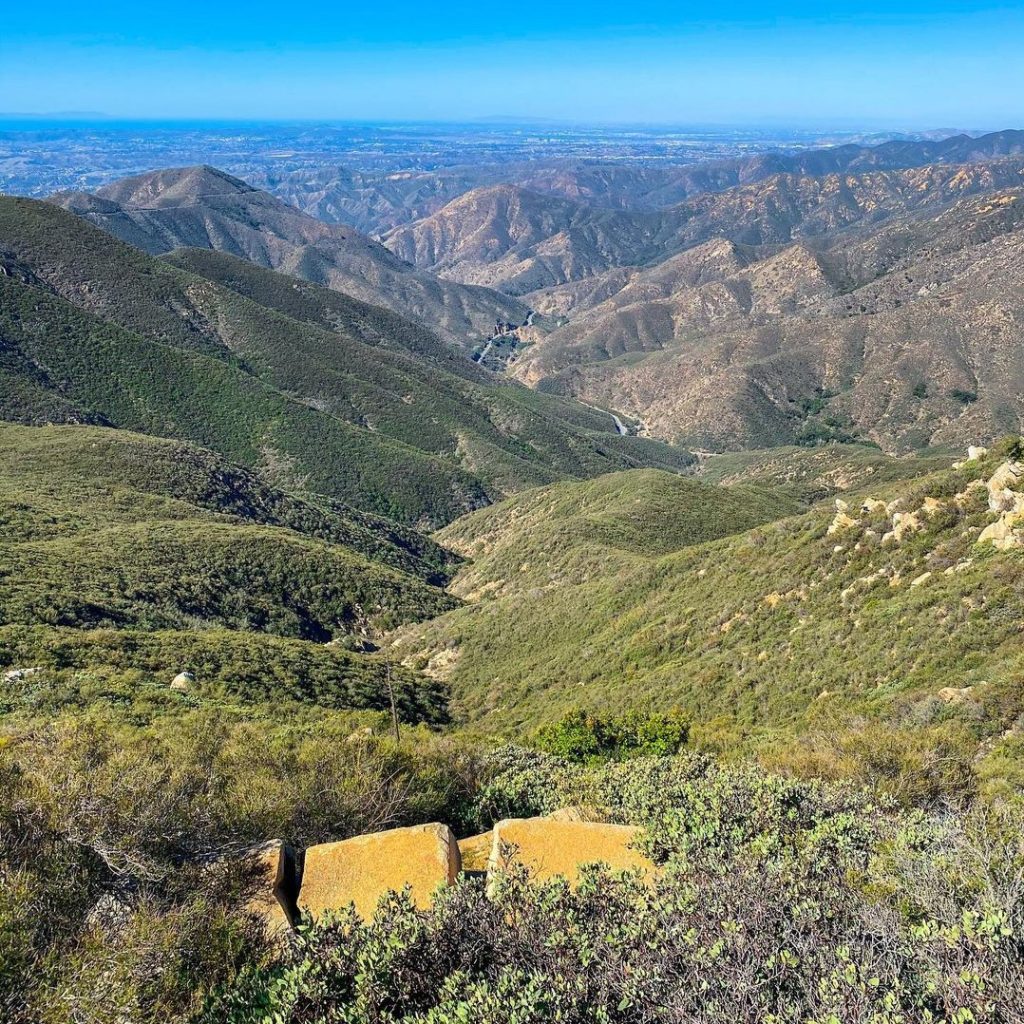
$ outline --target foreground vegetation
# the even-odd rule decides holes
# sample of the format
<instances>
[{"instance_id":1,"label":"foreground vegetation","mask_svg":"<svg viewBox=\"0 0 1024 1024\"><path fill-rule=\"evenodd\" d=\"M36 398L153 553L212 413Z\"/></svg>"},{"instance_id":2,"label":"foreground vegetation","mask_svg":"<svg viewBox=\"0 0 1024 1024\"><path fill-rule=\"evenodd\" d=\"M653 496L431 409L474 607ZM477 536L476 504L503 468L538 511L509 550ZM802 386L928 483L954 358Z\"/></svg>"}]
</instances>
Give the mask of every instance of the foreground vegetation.
<instances>
[{"instance_id":1,"label":"foreground vegetation","mask_svg":"<svg viewBox=\"0 0 1024 1024\"><path fill-rule=\"evenodd\" d=\"M980 463L907 480L893 467L883 499L933 511L897 542L879 540L892 514L875 503L829 534L835 510L804 489L776 488L771 460L753 464L752 482L726 489L650 469L536 489L456 522L433 538L334 499L289 492L201 447L93 426L2 426L0 449L0 1018L16 1024L242 1024L655 1021L718 1024L1012 1024L1024 1017L1024 843L1019 552L980 548L974 540L991 515L975 482L1020 448L1011 441ZM659 872L646 878L590 872L577 890L510 871L491 887L465 876L427 912L392 894L368 923L343 912L284 937L268 935L250 903L260 884L249 851L272 837L303 846L401 825L439 820L470 836L506 817L542 814L573 803L610 822L635 824Z\"/></svg>"},{"instance_id":2,"label":"foreground vegetation","mask_svg":"<svg viewBox=\"0 0 1024 1024\"><path fill-rule=\"evenodd\" d=\"M1024 1014L1019 977L1024 964L1024 853L1020 804L955 801L932 813L900 806L867 788L783 777L754 766L724 766L687 748L673 757L619 748L613 758L565 758L513 747L492 750L408 732L402 745L374 737L345 741L358 718L322 713L284 725L208 710L131 725L122 711L91 710L9 737L1 758L0 954L6 1019L17 1021L254 1021L492 1022L593 1021L1010 1022ZM643 825L643 847L664 868L653 879L590 873L575 892L558 881L539 886L514 869L488 894L480 880L467 877L422 913L399 894L384 899L374 920L364 924L346 913L304 928L287 942L268 939L244 908L253 883L238 852L271 834L307 843L415 821L441 820L468 834L507 816L539 814L572 802L587 804L612 820Z\"/></svg>"}]
</instances>

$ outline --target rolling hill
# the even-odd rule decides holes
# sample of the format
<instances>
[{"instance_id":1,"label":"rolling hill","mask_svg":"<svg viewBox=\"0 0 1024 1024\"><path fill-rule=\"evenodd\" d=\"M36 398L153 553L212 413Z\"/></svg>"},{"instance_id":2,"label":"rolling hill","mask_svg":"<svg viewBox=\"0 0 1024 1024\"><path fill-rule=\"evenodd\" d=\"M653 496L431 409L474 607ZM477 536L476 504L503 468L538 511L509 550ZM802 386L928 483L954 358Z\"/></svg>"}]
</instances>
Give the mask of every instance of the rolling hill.
<instances>
[{"instance_id":1,"label":"rolling hill","mask_svg":"<svg viewBox=\"0 0 1024 1024\"><path fill-rule=\"evenodd\" d=\"M69 420L102 423L198 442L293 488L323 494L402 521L436 526L501 494L567 476L591 476L616 468L641 465L685 466L691 457L663 444L617 435L611 416L489 376L447 352L429 332L365 304L283 277L224 254L179 254L176 265L153 258L51 204L0 198L0 311L5 339L3 417L29 423Z\"/></svg>"},{"instance_id":2,"label":"rolling hill","mask_svg":"<svg viewBox=\"0 0 1024 1024\"><path fill-rule=\"evenodd\" d=\"M469 600L513 594L531 597L544 590L599 577L611 578L650 558L743 530L796 512L801 504L779 490L742 486L733 488L717 487L660 471L650 470L610 474L582 484L562 483L525 492L513 499L462 517L435 535L439 544L468 559L451 586L452 593Z\"/></svg>"},{"instance_id":3,"label":"rolling hill","mask_svg":"<svg viewBox=\"0 0 1024 1024\"><path fill-rule=\"evenodd\" d=\"M1008 455L1015 459L1020 449L1009 444L979 460L951 469L849 491L838 511L831 503L785 518L734 533L721 526L713 495L696 503L721 539L705 540L699 532L670 553L654 544L608 560L608 571L577 575L558 571L559 560L585 559L592 529L585 493L596 484L579 484L580 502L564 494L557 532L564 549L550 566L543 558L522 571L511 553L530 546L537 520L514 499L447 528L462 550L478 555L455 579L474 580L473 602L437 619L398 631L394 648L409 666L423 669L451 686L457 712L478 728L515 731L556 718L574 705L605 712L641 705L684 708L702 728L749 736L788 735L865 716L894 724L956 720L984 721L987 736L1011 727L1022 712L1019 687L1022 558L1015 533L1007 551L980 540L981 531L998 522L1002 499L994 475ZM680 521L678 503L646 505L643 485L634 494L649 515L639 533L657 538ZM784 510L755 497L753 509L765 518ZM632 506L627 502L612 517L627 529ZM502 580L492 595L476 578Z\"/></svg>"},{"instance_id":4,"label":"rolling hill","mask_svg":"<svg viewBox=\"0 0 1024 1024\"><path fill-rule=\"evenodd\" d=\"M5 581L0 606L0 664L19 666L5 683L6 710L19 705L21 691L40 693L32 675L45 672L97 697L125 685L131 692L162 691L182 667L195 676L195 693L241 701L293 700L337 708L386 708L383 664L358 652L385 628L451 608L456 602L440 589L458 560L416 533L332 503L315 504L282 492L202 448L118 430L85 426L30 427L4 423L0 427L0 573ZM445 716L445 694L435 686L404 672L398 681L405 711L413 718Z\"/></svg>"}]
</instances>

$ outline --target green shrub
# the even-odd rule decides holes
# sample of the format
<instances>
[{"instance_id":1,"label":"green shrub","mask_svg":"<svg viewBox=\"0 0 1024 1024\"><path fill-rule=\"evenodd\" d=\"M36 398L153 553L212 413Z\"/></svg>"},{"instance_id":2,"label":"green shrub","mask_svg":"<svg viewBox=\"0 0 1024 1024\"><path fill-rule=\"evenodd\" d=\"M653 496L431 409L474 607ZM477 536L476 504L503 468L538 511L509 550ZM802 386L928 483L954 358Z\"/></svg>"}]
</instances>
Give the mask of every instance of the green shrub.
<instances>
[{"instance_id":1,"label":"green shrub","mask_svg":"<svg viewBox=\"0 0 1024 1024\"><path fill-rule=\"evenodd\" d=\"M619 718L592 714L578 708L569 712L557 723L543 727L534 735L534 743L541 750L575 762L584 762L644 755L668 755L676 753L686 743L689 732L688 720L678 708L666 713L631 711Z\"/></svg>"}]
</instances>

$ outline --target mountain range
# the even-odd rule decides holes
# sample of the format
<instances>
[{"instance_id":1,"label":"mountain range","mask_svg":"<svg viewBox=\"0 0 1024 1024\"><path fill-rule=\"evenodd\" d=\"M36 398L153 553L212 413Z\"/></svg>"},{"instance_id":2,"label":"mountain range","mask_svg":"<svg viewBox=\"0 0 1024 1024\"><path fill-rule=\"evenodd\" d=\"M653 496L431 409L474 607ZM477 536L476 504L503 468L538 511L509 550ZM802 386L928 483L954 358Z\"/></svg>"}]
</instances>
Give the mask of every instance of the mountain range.
<instances>
[{"instance_id":1,"label":"mountain range","mask_svg":"<svg viewBox=\"0 0 1024 1024\"><path fill-rule=\"evenodd\" d=\"M26 423L77 422L111 425L200 443L288 488L316 492L407 523L437 525L509 491L567 476L585 476L636 465L684 466L691 456L661 443L618 434L611 415L489 375L425 330L385 311L218 252L182 250L167 262L134 248L53 204L0 196L0 325L4 418Z\"/></svg>"},{"instance_id":2,"label":"mountain range","mask_svg":"<svg viewBox=\"0 0 1024 1024\"><path fill-rule=\"evenodd\" d=\"M816 176L783 172L723 191L703 192L676 205L654 211L611 210L506 184L467 192L428 217L384 235L386 244L406 260L453 280L483 284L520 296L574 282L617 268L648 266L715 237L756 246L782 245L794 240L827 237L858 224L877 224L893 216L940 207L962 197L1024 183L1024 158L1013 157L989 163L956 165L928 165L905 170L830 173ZM548 312L569 313L574 305L558 301L557 294L528 300Z\"/></svg>"},{"instance_id":3,"label":"mountain range","mask_svg":"<svg viewBox=\"0 0 1024 1024\"><path fill-rule=\"evenodd\" d=\"M663 210L702 193L723 191L780 174L804 176L902 169L931 164L983 162L1024 153L1024 131L1008 130L979 135L956 134L934 139L899 139L876 144L850 143L790 153L760 153L726 159L689 161L677 164L650 161L626 163L610 159L552 159L500 164L480 162L427 170L419 167L385 172L330 166L280 173L252 168L252 181L296 207L324 221L346 223L377 238L398 227L429 217L448 203L471 190L504 184L605 209L652 211Z\"/></svg>"},{"instance_id":4,"label":"mountain range","mask_svg":"<svg viewBox=\"0 0 1024 1024\"><path fill-rule=\"evenodd\" d=\"M390 250L350 227L325 223L215 168L202 166L147 173L108 185L93 193L64 193L53 201L154 256L184 247L212 248L338 291L426 324L445 339L469 346L488 337L496 321L523 322L528 310L516 300L488 290L439 279L403 263Z\"/></svg>"},{"instance_id":5,"label":"mountain range","mask_svg":"<svg viewBox=\"0 0 1024 1024\"><path fill-rule=\"evenodd\" d=\"M514 182L469 189L418 220L396 227L377 242L349 227L326 224L249 185L207 167L155 172L108 185L93 196L77 193L54 197L58 204L150 254L170 254L170 262L220 281L225 273L251 301L267 291L251 265L275 268L344 296L386 307L402 319L377 330L457 377L493 387L497 379L462 356L470 353L531 386L533 404L561 395L616 412L650 438L716 451L838 438L868 441L893 451L990 439L1020 428L1016 247L1024 172L1021 132L846 147L670 169L576 167L577 185L556 185L550 166L519 174L542 192ZM656 180L670 172L691 191L681 201L657 207ZM463 449L467 469L490 462L462 437L428 447L435 453ZM418 446L416 416L395 438ZM519 486L507 469L496 484L505 493ZM318 327L340 313L318 311ZM291 301L284 314L304 320ZM641 188L649 199L625 202Z\"/></svg>"}]
</instances>

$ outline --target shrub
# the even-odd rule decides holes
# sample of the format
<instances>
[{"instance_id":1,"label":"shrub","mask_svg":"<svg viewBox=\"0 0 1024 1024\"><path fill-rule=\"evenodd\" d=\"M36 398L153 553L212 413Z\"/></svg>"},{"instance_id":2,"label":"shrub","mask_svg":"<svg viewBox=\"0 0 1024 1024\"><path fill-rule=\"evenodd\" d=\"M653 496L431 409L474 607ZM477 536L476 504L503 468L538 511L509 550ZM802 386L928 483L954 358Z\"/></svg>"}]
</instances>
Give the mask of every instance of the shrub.
<instances>
[{"instance_id":1,"label":"shrub","mask_svg":"<svg viewBox=\"0 0 1024 1024\"><path fill-rule=\"evenodd\" d=\"M680 709L674 709L667 713L632 711L621 717L600 716L578 708L568 712L559 722L540 728L534 736L534 743L541 750L579 763L644 755L669 755L678 752L686 743L689 733L689 722Z\"/></svg>"}]
</instances>

